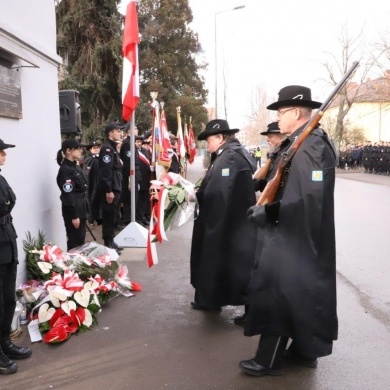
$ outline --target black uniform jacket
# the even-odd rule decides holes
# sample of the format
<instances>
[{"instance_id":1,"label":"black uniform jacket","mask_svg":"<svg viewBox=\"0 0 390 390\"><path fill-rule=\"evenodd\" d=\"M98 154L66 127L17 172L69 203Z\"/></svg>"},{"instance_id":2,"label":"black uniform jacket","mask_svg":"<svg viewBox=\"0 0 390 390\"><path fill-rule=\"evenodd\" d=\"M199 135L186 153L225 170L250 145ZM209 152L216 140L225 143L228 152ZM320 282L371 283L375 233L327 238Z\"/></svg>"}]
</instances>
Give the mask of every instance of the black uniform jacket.
<instances>
[{"instance_id":1,"label":"black uniform jacket","mask_svg":"<svg viewBox=\"0 0 390 390\"><path fill-rule=\"evenodd\" d=\"M248 285L254 258L256 231L255 225L247 221L247 209L255 204L255 193L252 179L252 175L256 167L255 161L240 144L238 140L234 139L223 144L216 153L216 157L206 174L199 189L196 193L199 206L199 214L194 222L191 252L191 284L196 290L196 300L198 304L209 308L230 305L240 305L245 303L244 296Z\"/></svg>"},{"instance_id":2,"label":"black uniform jacket","mask_svg":"<svg viewBox=\"0 0 390 390\"><path fill-rule=\"evenodd\" d=\"M301 353L314 358L331 354L331 341L337 338L338 323L336 308L336 266L334 214L334 192L336 157L334 149L328 137L321 128L317 128L308 137L297 151L286 171L277 197L281 200L278 223L269 222L264 229L259 228L255 264L250 285L249 310L244 335L265 334L286 336L293 339ZM287 149L294 139L305 127L301 127L283 142L281 152Z\"/></svg>"},{"instance_id":3,"label":"black uniform jacket","mask_svg":"<svg viewBox=\"0 0 390 390\"><path fill-rule=\"evenodd\" d=\"M140 191L148 191L150 187L151 173L150 166L151 161L151 157L149 151L145 148L141 147L139 151L140 171L141 176L140 187Z\"/></svg>"},{"instance_id":4,"label":"black uniform jacket","mask_svg":"<svg viewBox=\"0 0 390 390\"><path fill-rule=\"evenodd\" d=\"M173 153L171 157L171 164L169 169L168 172L171 172L179 174L180 172L180 164L179 157L178 157L176 149L173 149Z\"/></svg>"},{"instance_id":5,"label":"black uniform jacket","mask_svg":"<svg viewBox=\"0 0 390 390\"><path fill-rule=\"evenodd\" d=\"M102 194L110 193L114 191L121 192L122 190L122 171L123 163L116 148L117 143L112 140L107 140L102 146L100 150L99 157L100 186Z\"/></svg>"},{"instance_id":6,"label":"black uniform jacket","mask_svg":"<svg viewBox=\"0 0 390 390\"><path fill-rule=\"evenodd\" d=\"M63 216L73 219L77 219L78 218L83 219L87 218L88 208L88 204L86 196L87 186L87 182L82 170L75 161L71 161L65 158L60 166L57 177L57 184L61 192L62 212Z\"/></svg>"},{"instance_id":7,"label":"black uniform jacket","mask_svg":"<svg viewBox=\"0 0 390 390\"><path fill-rule=\"evenodd\" d=\"M99 154L93 154L86 157L84 161L83 170L87 180L88 190L88 196L90 211L90 219L96 220L101 219L101 193L100 189L99 166Z\"/></svg>"},{"instance_id":8,"label":"black uniform jacket","mask_svg":"<svg viewBox=\"0 0 390 390\"><path fill-rule=\"evenodd\" d=\"M13 261L17 262L18 256L16 239L17 235L12 222L11 212L16 202L16 197L14 193L5 178L0 174L0 264L5 264Z\"/></svg>"},{"instance_id":9,"label":"black uniform jacket","mask_svg":"<svg viewBox=\"0 0 390 390\"><path fill-rule=\"evenodd\" d=\"M130 191L129 190L130 165L131 152L130 145L130 137L127 137L124 141L121 147L120 153L120 157L123 163L123 170L122 168L123 176L122 180L123 185L122 188L123 194L121 195L125 196L129 195ZM140 166L138 152L137 148L134 145L134 149L135 155L134 154L135 176L135 183L137 187L141 179Z\"/></svg>"}]
</instances>

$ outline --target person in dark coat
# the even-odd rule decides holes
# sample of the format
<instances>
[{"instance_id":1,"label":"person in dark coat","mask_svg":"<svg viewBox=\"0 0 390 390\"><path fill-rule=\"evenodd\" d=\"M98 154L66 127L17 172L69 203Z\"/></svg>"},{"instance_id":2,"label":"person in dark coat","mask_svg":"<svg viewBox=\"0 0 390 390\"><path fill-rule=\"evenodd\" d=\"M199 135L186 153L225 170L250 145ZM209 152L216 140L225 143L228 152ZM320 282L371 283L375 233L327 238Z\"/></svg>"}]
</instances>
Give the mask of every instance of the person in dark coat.
<instances>
[{"instance_id":1,"label":"person in dark coat","mask_svg":"<svg viewBox=\"0 0 390 390\"><path fill-rule=\"evenodd\" d=\"M101 143L97 141L94 141L86 146L86 149L90 154L84 159L83 170L87 180L88 191L89 211L89 215L88 217L89 223L94 224L101 225L102 216L101 205L101 197L99 181L99 161L98 161Z\"/></svg>"},{"instance_id":2,"label":"person in dark coat","mask_svg":"<svg viewBox=\"0 0 390 390\"><path fill-rule=\"evenodd\" d=\"M195 290L194 301L190 303L194 309L207 310L218 310L227 305L242 305L246 303L245 296L253 263L256 234L255 226L247 221L247 209L255 203L255 194L252 176L256 168L256 163L234 135L239 129L230 129L228 121L217 119L209 122L206 126L205 131L198 136L198 140L206 140L209 152L214 156L211 165L203 179L200 187L196 194L199 208L199 212L194 221L191 250L191 283Z\"/></svg>"},{"instance_id":3,"label":"person in dark coat","mask_svg":"<svg viewBox=\"0 0 390 390\"><path fill-rule=\"evenodd\" d=\"M175 174L180 174L180 162L179 158L177 154L177 150L178 138L173 136L173 137L170 138L170 142L172 147L171 162L168 172L177 173Z\"/></svg>"},{"instance_id":4,"label":"person in dark coat","mask_svg":"<svg viewBox=\"0 0 390 390\"><path fill-rule=\"evenodd\" d=\"M10 338L11 325L15 311L16 303L15 295L18 258L17 244L16 240L17 236L12 220L11 212L16 202L16 197L13 191L4 177L0 174L0 329L1 333L0 338L0 375L14 374L19 367L11 359L24 359L29 357L33 354L30 348L20 347L13 344ZM7 144L0 138L0 166L5 165L7 153L6 149L15 147L15 145Z\"/></svg>"},{"instance_id":5,"label":"person in dark coat","mask_svg":"<svg viewBox=\"0 0 390 390\"><path fill-rule=\"evenodd\" d=\"M337 164L336 153L328 135L318 126L304 141L285 170L274 201L265 205L257 205L249 209L249 219L261 229L262 241L261 246L257 245L255 265L250 283L248 300L249 309L245 327L245 336L261 335L258 348L254 358L240 362L240 367L245 373L257 376L282 374L283 358L289 358L307 367L317 367L317 357L327 356L332 353L333 340L337 340L338 324L336 308L336 261L335 246L334 201L335 168ZM288 136L281 144L280 154L286 151L298 135L302 133L311 116L312 109L322 106L319 102L311 101L311 89L301 86L288 86L279 91L279 100L266 108L278 111L280 132ZM289 338L293 341L285 352Z\"/></svg>"},{"instance_id":6,"label":"person in dark coat","mask_svg":"<svg viewBox=\"0 0 390 390\"><path fill-rule=\"evenodd\" d=\"M119 223L119 206L121 198L122 186L122 171L123 163L118 152L117 147L122 137L122 131L120 127L117 123L111 123L105 127L104 132L106 136L106 140L102 146L99 155L99 167L100 185L102 200L102 236L105 246L113 249L120 250L119 246L114 242L115 230Z\"/></svg>"},{"instance_id":7,"label":"person in dark coat","mask_svg":"<svg viewBox=\"0 0 390 390\"><path fill-rule=\"evenodd\" d=\"M141 179L139 158L138 151L136 147L134 147L134 170L135 188L130 188L130 169L131 149L130 122L124 130L126 131L127 135L122 144L120 151L120 156L123 162L122 179L122 192L123 214L123 222L126 227L131 221L131 191L134 191L135 199L135 208L137 211L138 203L138 193L139 183ZM139 136L137 126L134 129L135 141Z\"/></svg>"},{"instance_id":8,"label":"person in dark coat","mask_svg":"<svg viewBox=\"0 0 390 390\"><path fill-rule=\"evenodd\" d=\"M138 210L138 214L136 219L138 223L145 227L149 226L150 216L150 194L149 194L151 175L151 161L150 144L151 140L149 140L150 135L147 134L145 135L149 138L141 137L136 140L136 145L138 152L140 164L140 173L141 179L139 183L139 195Z\"/></svg>"},{"instance_id":9,"label":"person in dark coat","mask_svg":"<svg viewBox=\"0 0 390 390\"><path fill-rule=\"evenodd\" d=\"M82 170L77 164L82 155L82 146L76 139L67 139L62 142L61 148L57 154L57 161L60 166L57 176L57 184L61 192L62 213L64 221L67 237L67 251L85 243L87 217L88 213L87 188L87 181Z\"/></svg>"}]
</instances>

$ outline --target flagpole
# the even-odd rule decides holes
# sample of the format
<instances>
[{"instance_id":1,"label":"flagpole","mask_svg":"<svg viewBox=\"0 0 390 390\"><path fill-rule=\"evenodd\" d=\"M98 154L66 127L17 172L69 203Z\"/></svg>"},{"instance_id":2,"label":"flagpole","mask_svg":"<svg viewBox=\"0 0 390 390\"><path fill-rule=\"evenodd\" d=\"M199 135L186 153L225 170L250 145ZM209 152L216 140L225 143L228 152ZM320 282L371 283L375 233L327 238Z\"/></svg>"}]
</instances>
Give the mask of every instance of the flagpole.
<instances>
[{"instance_id":1,"label":"flagpole","mask_svg":"<svg viewBox=\"0 0 390 390\"><path fill-rule=\"evenodd\" d=\"M130 194L131 218L131 222L135 222L135 215L136 211L135 204L136 200L135 193L136 184L135 179L135 109L131 117L130 128L130 183Z\"/></svg>"},{"instance_id":2,"label":"flagpole","mask_svg":"<svg viewBox=\"0 0 390 390\"><path fill-rule=\"evenodd\" d=\"M122 92L122 115L123 119L130 122L130 185L130 202L131 222L114 238L114 242L121 247L146 247L147 233L149 232L142 226L135 221L135 186L139 184L135 180L135 109L139 100L139 80L138 57L138 48L139 38L138 21L136 1L132 0L127 5L123 39L123 69Z\"/></svg>"}]
</instances>

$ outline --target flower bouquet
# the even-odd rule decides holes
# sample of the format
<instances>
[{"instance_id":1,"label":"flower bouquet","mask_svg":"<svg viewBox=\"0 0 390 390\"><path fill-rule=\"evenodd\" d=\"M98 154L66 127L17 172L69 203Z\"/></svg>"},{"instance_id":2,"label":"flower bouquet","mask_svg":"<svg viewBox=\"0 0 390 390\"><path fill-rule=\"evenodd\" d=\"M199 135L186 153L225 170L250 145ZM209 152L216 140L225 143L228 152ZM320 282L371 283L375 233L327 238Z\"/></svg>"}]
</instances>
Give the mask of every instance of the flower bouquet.
<instances>
[{"instance_id":1,"label":"flower bouquet","mask_svg":"<svg viewBox=\"0 0 390 390\"><path fill-rule=\"evenodd\" d=\"M59 343L65 341L74 333L87 330L97 323L97 315L101 310L102 303L119 294L129 297L133 295L132 291L141 291L141 286L128 278L128 271L126 266L120 263L117 253L106 247L95 242L91 242L64 253L59 247L45 244L41 250L37 249L30 250L29 253L35 256L36 267L41 271L42 276L41 280L31 280L20 286L18 294L23 296L30 308L30 325L35 325L43 336L43 341L47 343ZM30 257L30 267L34 263Z\"/></svg>"},{"instance_id":2,"label":"flower bouquet","mask_svg":"<svg viewBox=\"0 0 390 390\"><path fill-rule=\"evenodd\" d=\"M190 202L195 199L194 185L180 175L170 172L163 175L160 180L152 180L150 189L151 193L152 210L147 243L147 258L149 267L158 263L157 255L155 245L156 242L168 241L166 234L166 230L174 229L183 225L193 215L194 209Z\"/></svg>"}]
</instances>

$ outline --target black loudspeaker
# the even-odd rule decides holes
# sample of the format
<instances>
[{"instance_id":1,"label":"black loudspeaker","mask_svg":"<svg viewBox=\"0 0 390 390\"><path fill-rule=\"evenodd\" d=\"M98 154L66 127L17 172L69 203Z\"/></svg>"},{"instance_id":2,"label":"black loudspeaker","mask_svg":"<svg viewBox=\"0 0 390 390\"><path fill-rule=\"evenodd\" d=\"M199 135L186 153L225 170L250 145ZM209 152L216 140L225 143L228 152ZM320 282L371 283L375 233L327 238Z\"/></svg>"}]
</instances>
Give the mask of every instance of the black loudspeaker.
<instances>
[{"instance_id":1,"label":"black loudspeaker","mask_svg":"<svg viewBox=\"0 0 390 390\"><path fill-rule=\"evenodd\" d=\"M79 92L76 90L60 90L59 93L59 102L60 122L61 134L82 134L81 123L81 114L79 100Z\"/></svg>"}]
</instances>

